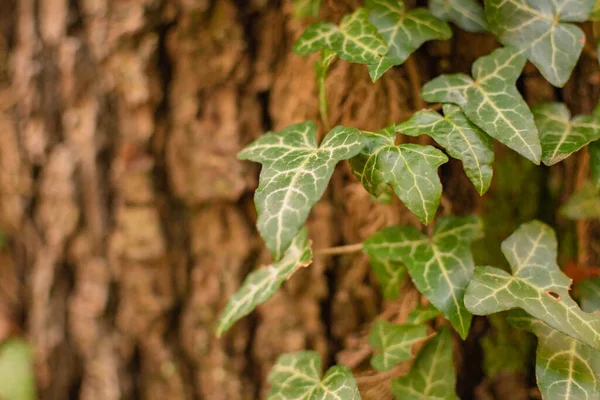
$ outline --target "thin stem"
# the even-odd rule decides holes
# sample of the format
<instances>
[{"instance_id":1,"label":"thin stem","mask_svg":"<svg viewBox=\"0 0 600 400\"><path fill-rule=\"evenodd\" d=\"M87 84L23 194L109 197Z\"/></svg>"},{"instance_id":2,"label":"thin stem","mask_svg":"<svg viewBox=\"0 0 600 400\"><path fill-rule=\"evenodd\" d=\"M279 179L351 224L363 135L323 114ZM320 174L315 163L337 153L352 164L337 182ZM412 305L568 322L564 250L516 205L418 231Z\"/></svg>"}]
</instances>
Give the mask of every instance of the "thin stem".
<instances>
[{"instance_id":1,"label":"thin stem","mask_svg":"<svg viewBox=\"0 0 600 400\"><path fill-rule=\"evenodd\" d=\"M324 77L319 78L318 82L319 100L319 106L320 116L324 127L327 132L330 130L329 118L328 113L328 107L326 87L325 80L325 75Z\"/></svg>"},{"instance_id":2,"label":"thin stem","mask_svg":"<svg viewBox=\"0 0 600 400\"><path fill-rule=\"evenodd\" d=\"M354 244L346 245L336 247L332 247L319 250L315 251L315 255L332 255L347 254L361 251L363 247L363 243L358 243Z\"/></svg>"}]
</instances>

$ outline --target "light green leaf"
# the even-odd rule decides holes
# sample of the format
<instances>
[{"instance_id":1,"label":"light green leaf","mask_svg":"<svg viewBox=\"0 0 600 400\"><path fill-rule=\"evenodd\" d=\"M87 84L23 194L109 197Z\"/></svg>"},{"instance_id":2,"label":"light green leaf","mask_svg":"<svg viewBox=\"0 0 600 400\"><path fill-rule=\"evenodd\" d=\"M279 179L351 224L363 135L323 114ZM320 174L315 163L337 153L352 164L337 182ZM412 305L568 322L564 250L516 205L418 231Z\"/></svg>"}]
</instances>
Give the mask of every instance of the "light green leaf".
<instances>
[{"instance_id":1,"label":"light green leaf","mask_svg":"<svg viewBox=\"0 0 600 400\"><path fill-rule=\"evenodd\" d=\"M525 157L534 163L539 164L541 153L541 148L537 129L531 112L516 88L515 83L524 66L526 59L513 48L500 48L488 55L480 58L473 64L472 71L474 81L465 74L442 75L424 85L421 95L424 100L431 102L455 103L461 106L463 111L467 117L486 133Z\"/></svg>"},{"instance_id":2,"label":"light green leaf","mask_svg":"<svg viewBox=\"0 0 600 400\"><path fill-rule=\"evenodd\" d=\"M600 21L600 0L596 0L595 3L594 7L590 15L589 14L589 19L592 21Z\"/></svg>"},{"instance_id":3,"label":"light green leaf","mask_svg":"<svg viewBox=\"0 0 600 400\"><path fill-rule=\"evenodd\" d=\"M436 336L426 344L419 354L408 375L393 380L391 388L392 392L398 400L459 400L455 393L456 377L452 353L452 338L448 328L442 327Z\"/></svg>"},{"instance_id":4,"label":"light green leaf","mask_svg":"<svg viewBox=\"0 0 600 400\"><path fill-rule=\"evenodd\" d=\"M445 148L452 157L462 160L466 174L473 183L480 194L485 193L489 187L493 175L492 167L494 156L492 139L486 135L476 126L469 121L457 105L450 104L443 104L444 117L432 110L417 111L409 120L396 126L396 131L413 136L425 134L431 137L440 145Z\"/></svg>"},{"instance_id":5,"label":"light green leaf","mask_svg":"<svg viewBox=\"0 0 600 400\"><path fill-rule=\"evenodd\" d=\"M596 188L600 189L600 140L593 142L588 145L588 150L590 158L589 162L590 164L590 169L591 173L592 181Z\"/></svg>"},{"instance_id":6,"label":"light green leaf","mask_svg":"<svg viewBox=\"0 0 600 400\"><path fill-rule=\"evenodd\" d=\"M547 165L552 165L561 161L580 149L590 142L600 138L600 119L593 116L577 116L572 119L570 112L565 104L561 103L546 103L537 105L532 108L533 115L540 134L542 149L542 161Z\"/></svg>"},{"instance_id":7,"label":"light green leaf","mask_svg":"<svg viewBox=\"0 0 600 400\"><path fill-rule=\"evenodd\" d=\"M381 352L375 355L371 358L371 365L376 369L380 371L387 371L397 364L404 361L411 360L414 356L412 349L413 345L426 339L427 337L427 327L424 325L402 324L395 324L380 320L374 323L369 334L369 344L375 349Z\"/></svg>"},{"instance_id":8,"label":"light green leaf","mask_svg":"<svg viewBox=\"0 0 600 400\"><path fill-rule=\"evenodd\" d=\"M600 310L600 278L595 278L582 281L578 283L578 289L581 308L586 312L594 312Z\"/></svg>"},{"instance_id":9,"label":"light green leaf","mask_svg":"<svg viewBox=\"0 0 600 400\"><path fill-rule=\"evenodd\" d=\"M369 261L374 272L382 288L383 295L385 299L394 299L398 297L400 286L406 275L406 267L400 262L394 260L379 258L374 256L370 256Z\"/></svg>"},{"instance_id":10,"label":"light green leaf","mask_svg":"<svg viewBox=\"0 0 600 400\"><path fill-rule=\"evenodd\" d=\"M426 306L419 305L409 313L407 321L409 323L417 325L422 324L428 321L437 317L440 313L431 303Z\"/></svg>"},{"instance_id":11,"label":"light green leaf","mask_svg":"<svg viewBox=\"0 0 600 400\"><path fill-rule=\"evenodd\" d=\"M441 20L453 22L464 30L472 32L486 32L488 27L483 8L480 3L474 0L429 0L429 8L433 15Z\"/></svg>"},{"instance_id":12,"label":"light green leaf","mask_svg":"<svg viewBox=\"0 0 600 400\"><path fill-rule=\"evenodd\" d=\"M230 328L236 321L249 314L259 305L271 298L284 282L296 271L302 267L308 266L312 261L312 253L309 240L308 240L306 228L303 228L299 233L287 250L282 260L266 267L263 267L252 272L245 279L241 287L230 299L219 320L217 330L217 335L219 336Z\"/></svg>"},{"instance_id":13,"label":"light green leaf","mask_svg":"<svg viewBox=\"0 0 600 400\"><path fill-rule=\"evenodd\" d=\"M364 247L369 254L379 257L403 262L407 267L410 275L418 290L439 310L445 315L463 338L467 336L472 317L463 304L464 291L473 273L474 265L469 243L481 236L481 222L476 216L459 217L451 216L438 219L431 238L426 237L413 227L405 226L391 227L376 233L364 242Z\"/></svg>"},{"instance_id":14,"label":"light green leaf","mask_svg":"<svg viewBox=\"0 0 600 400\"><path fill-rule=\"evenodd\" d=\"M363 138L357 129L338 126L329 132L318 147L316 137L316 125L312 120L298 124L292 125L279 132L269 132L252 143L239 153L238 157L243 160L250 160L263 164L259 184L255 194L255 202L258 213L258 229L276 261L280 259L305 222L311 208L320 198L324 192L337 163L356 155L364 146Z\"/></svg>"},{"instance_id":15,"label":"light green leaf","mask_svg":"<svg viewBox=\"0 0 600 400\"><path fill-rule=\"evenodd\" d=\"M565 22L584 22L588 17L594 5L594 0L559 0L555 1L543 0L536 1L526 0L485 0L485 13L490 29L503 45L518 47L551 84L558 87L564 86L579 58L585 39L584 33L579 27Z\"/></svg>"},{"instance_id":16,"label":"light green leaf","mask_svg":"<svg viewBox=\"0 0 600 400\"><path fill-rule=\"evenodd\" d=\"M322 379L320 378L321 370L321 359L318 353L314 351L301 351L295 353L291 353L280 356L269 374L268 381L272 387L266 399L269 400L360 400L360 395L355 381L349 368L345 366L334 366L330 368Z\"/></svg>"},{"instance_id":17,"label":"light green leaf","mask_svg":"<svg viewBox=\"0 0 600 400\"><path fill-rule=\"evenodd\" d=\"M369 193L379 197L388 183L403 202L423 223L428 224L434 218L441 196L442 188L436 169L449 159L439 150L431 146L424 146L413 144L394 145L396 134L392 126L377 132L363 132L366 145L358 155L349 161L355 175L361 182Z\"/></svg>"},{"instance_id":18,"label":"light green leaf","mask_svg":"<svg viewBox=\"0 0 600 400\"><path fill-rule=\"evenodd\" d=\"M511 265L512 275L500 269L491 267L478 267L467 289L464 302L468 310L477 315L486 315L515 308L521 308L534 317L539 319L556 329L574 338L595 348L600 350L600 315L584 313L569 295L570 280L559 268L556 262L557 244L554 232L550 227L538 221L534 221L522 225L508 238L502 244L502 251Z\"/></svg>"},{"instance_id":19,"label":"light green leaf","mask_svg":"<svg viewBox=\"0 0 600 400\"><path fill-rule=\"evenodd\" d=\"M5 341L0 347L0 399L13 400L36 400L36 388L33 353L31 346L25 340L18 338L13 338Z\"/></svg>"},{"instance_id":20,"label":"light green leaf","mask_svg":"<svg viewBox=\"0 0 600 400\"><path fill-rule=\"evenodd\" d=\"M321 4L321 0L293 0L294 11L294 15L298 18L313 17L318 17Z\"/></svg>"},{"instance_id":21,"label":"light green leaf","mask_svg":"<svg viewBox=\"0 0 600 400\"><path fill-rule=\"evenodd\" d=\"M370 11L369 20L379 31L389 45L388 53L377 62L369 65L369 72L372 80L376 82L390 67L403 64L409 56L428 40L446 40L452 36L452 32L447 23L436 18L427 10L423 8L417 8L407 12L404 0L366 0L366 6Z\"/></svg>"},{"instance_id":22,"label":"light green leaf","mask_svg":"<svg viewBox=\"0 0 600 400\"><path fill-rule=\"evenodd\" d=\"M330 50L335 52L339 58L351 62L367 64L378 62L388 51L388 46L386 41L372 24L368 20L369 11L364 8L359 8L352 14L345 16L340 23L339 27L332 23L322 22L310 25L293 45L293 52L305 56L321 50Z\"/></svg>"},{"instance_id":23,"label":"light green leaf","mask_svg":"<svg viewBox=\"0 0 600 400\"><path fill-rule=\"evenodd\" d=\"M521 310L515 310L510 313L509 321L515 326L533 332L538 338L538 343L536 359L536 373L537 383L544 400L566 400L577 399L600 400L600 352L552 328L542 321L533 318Z\"/></svg>"},{"instance_id":24,"label":"light green leaf","mask_svg":"<svg viewBox=\"0 0 600 400\"><path fill-rule=\"evenodd\" d=\"M571 219L600 218L600 189L596 188L592 183L586 182L578 191L573 194L566 204L561 207L560 212L563 215Z\"/></svg>"}]
</instances>

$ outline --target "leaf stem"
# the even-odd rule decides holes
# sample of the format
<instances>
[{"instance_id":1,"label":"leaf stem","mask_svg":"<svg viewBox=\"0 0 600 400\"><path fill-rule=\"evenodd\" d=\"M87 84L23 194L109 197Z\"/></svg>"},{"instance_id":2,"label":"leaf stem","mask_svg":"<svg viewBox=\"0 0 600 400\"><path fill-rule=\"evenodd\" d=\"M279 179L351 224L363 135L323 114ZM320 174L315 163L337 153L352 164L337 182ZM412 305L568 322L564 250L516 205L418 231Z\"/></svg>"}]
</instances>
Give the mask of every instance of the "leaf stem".
<instances>
[{"instance_id":1,"label":"leaf stem","mask_svg":"<svg viewBox=\"0 0 600 400\"><path fill-rule=\"evenodd\" d=\"M315 251L315 255L332 255L347 254L361 251L363 247L363 243L357 243L355 244L346 245L340 246L327 248Z\"/></svg>"},{"instance_id":2,"label":"leaf stem","mask_svg":"<svg viewBox=\"0 0 600 400\"><path fill-rule=\"evenodd\" d=\"M319 108L320 116L322 120L324 128L328 132L330 129L329 119L328 112L327 93L326 89L325 76L323 76L318 78L318 86Z\"/></svg>"}]
</instances>

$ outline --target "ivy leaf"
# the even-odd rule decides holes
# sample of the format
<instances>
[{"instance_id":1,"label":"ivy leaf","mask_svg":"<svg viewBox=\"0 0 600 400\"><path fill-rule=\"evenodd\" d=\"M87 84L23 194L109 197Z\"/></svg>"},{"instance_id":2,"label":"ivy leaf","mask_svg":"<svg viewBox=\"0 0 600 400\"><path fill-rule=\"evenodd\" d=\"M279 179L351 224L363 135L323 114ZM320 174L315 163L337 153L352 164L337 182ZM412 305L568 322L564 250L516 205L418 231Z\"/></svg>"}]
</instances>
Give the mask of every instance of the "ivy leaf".
<instances>
[{"instance_id":1,"label":"ivy leaf","mask_svg":"<svg viewBox=\"0 0 600 400\"><path fill-rule=\"evenodd\" d=\"M480 339L480 343L483 351L483 371L487 377L493 379L502 374L511 373L526 373L533 343L530 336L522 330L516 329L508 323L505 312L491 315L487 318L490 328L486 330L485 336Z\"/></svg>"},{"instance_id":2,"label":"ivy leaf","mask_svg":"<svg viewBox=\"0 0 600 400\"><path fill-rule=\"evenodd\" d=\"M596 118L592 116L577 116L572 119L570 112L565 104L561 103L547 103L535 106L532 109L536 124L539 130L542 148L542 161L547 165L552 165L561 161L590 142L600 138L600 118Z\"/></svg>"},{"instance_id":3,"label":"ivy leaf","mask_svg":"<svg viewBox=\"0 0 600 400\"><path fill-rule=\"evenodd\" d=\"M364 8L359 8L352 14L345 16L341 21L339 27L331 23L321 22L310 25L293 45L293 52L305 56L321 50L330 50L335 52L339 58L350 62L368 64L377 62L388 52L388 44L378 31L368 20L369 11Z\"/></svg>"},{"instance_id":4,"label":"ivy leaf","mask_svg":"<svg viewBox=\"0 0 600 400\"><path fill-rule=\"evenodd\" d=\"M441 196L442 188L436 169L449 160L440 150L430 146L424 146L412 144L395 145L396 134L393 126L376 132L362 132L365 139L365 146L358 155L350 160L353 172L369 193L377 197L384 191L386 184L389 184L397 195L403 202L423 223L428 224L434 218Z\"/></svg>"},{"instance_id":5,"label":"ivy leaf","mask_svg":"<svg viewBox=\"0 0 600 400\"><path fill-rule=\"evenodd\" d=\"M533 332L538 338L538 344L536 358L536 373L537 383L544 400L600 399L600 352L552 328L542 321L533 318L520 310L510 312L509 321L515 326Z\"/></svg>"},{"instance_id":6,"label":"ivy leaf","mask_svg":"<svg viewBox=\"0 0 600 400\"><path fill-rule=\"evenodd\" d=\"M529 1L525 0L485 0L485 14L491 30L501 43L507 46L513 46L521 50L551 84L558 87L564 86L577 62L582 50L585 39L585 34L580 28L572 24L562 22L582 22L586 21L594 5L594 0Z\"/></svg>"},{"instance_id":7,"label":"ivy leaf","mask_svg":"<svg viewBox=\"0 0 600 400\"><path fill-rule=\"evenodd\" d=\"M371 365L376 369L380 371L388 371L398 363L412 359L414 355L411 350L412 346L416 343L427 339L427 327L424 325L402 324L395 324L380 320L374 323L369 334L369 343L375 349L382 353L374 355L371 359Z\"/></svg>"},{"instance_id":8,"label":"ivy leaf","mask_svg":"<svg viewBox=\"0 0 600 400\"><path fill-rule=\"evenodd\" d=\"M18 338L12 338L5 341L0 347L0 398L8 400L32 400L36 399L36 387L34 367L34 360L31 346L25 340Z\"/></svg>"},{"instance_id":9,"label":"ivy leaf","mask_svg":"<svg viewBox=\"0 0 600 400\"><path fill-rule=\"evenodd\" d=\"M409 56L428 40L447 40L452 36L452 32L447 23L436 18L427 9L417 8L407 12L404 0L366 0L366 6L370 11L369 20L379 31L389 45L388 53L377 62L368 66L372 81L376 81L392 66L403 64Z\"/></svg>"},{"instance_id":10,"label":"ivy leaf","mask_svg":"<svg viewBox=\"0 0 600 400\"><path fill-rule=\"evenodd\" d=\"M408 375L393 380L391 390L398 400L459 400L454 392L456 384L456 377L452 353L452 341L451 334L448 328L442 327L436 336L426 344L419 354Z\"/></svg>"},{"instance_id":11,"label":"ivy leaf","mask_svg":"<svg viewBox=\"0 0 600 400\"><path fill-rule=\"evenodd\" d=\"M394 299L398 297L400 286L406 275L406 267L400 262L393 260L370 256L369 259L370 264L382 288L383 295L385 299Z\"/></svg>"},{"instance_id":12,"label":"ivy leaf","mask_svg":"<svg viewBox=\"0 0 600 400\"><path fill-rule=\"evenodd\" d=\"M589 312L594 312L600 310L600 278L592 278L594 279L589 279L579 282L578 287L579 297L582 310Z\"/></svg>"},{"instance_id":13,"label":"ivy leaf","mask_svg":"<svg viewBox=\"0 0 600 400\"><path fill-rule=\"evenodd\" d=\"M488 26L484 13L483 7L475 0L430 0L429 5L429 9L435 17L445 21L453 22L464 30L471 32L487 32Z\"/></svg>"},{"instance_id":14,"label":"ivy leaf","mask_svg":"<svg viewBox=\"0 0 600 400\"><path fill-rule=\"evenodd\" d=\"M492 139L486 135L476 126L469 121L457 105L451 104L443 104L444 117L432 110L424 110L416 112L409 120L396 126L396 131L412 136L417 136L421 134L425 134L431 137L440 145L445 148L452 157L462 160L466 174L473 183L480 194L485 193L489 187L493 175L492 167L494 156Z\"/></svg>"},{"instance_id":15,"label":"ivy leaf","mask_svg":"<svg viewBox=\"0 0 600 400\"><path fill-rule=\"evenodd\" d=\"M226 331L237 321L243 317L249 314L259 305L265 302L272 297L282 284L296 271L302 267L308 266L312 261L312 253L309 240L308 240L306 228L303 228L294 240L286 252L282 260L266 267L263 267L252 272L245 279L241 287L230 299L219 320L217 330L217 336L220 336Z\"/></svg>"},{"instance_id":16,"label":"ivy leaf","mask_svg":"<svg viewBox=\"0 0 600 400\"><path fill-rule=\"evenodd\" d=\"M566 204L561 207L560 212L563 215L571 219L600 218L600 189L596 188L592 183L586 182L578 191L573 194Z\"/></svg>"},{"instance_id":17,"label":"ivy leaf","mask_svg":"<svg viewBox=\"0 0 600 400\"><path fill-rule=\"evenodd\" d=\"M298 18L313 17L318 17L321 4L321 0L293 0L294 11L294 15Z\"/></svg>"},{"instance_id":18,"label":"ivy leaf","mask_svg":"<svg viewBox=\"0 0 600 400\"><path fill-rule=\"evenodd\" d=\"M488 267L478 267L467 289L464 302L468 310L477 315L486 315L515 308L521 308L534 317L543 321L553 328L595 348L600 350L600 315L584 313L569 295L570 280L559 268L556 262L557 244L554 232L550 227L538 221L534 221L522 225L508 238L502 244L502 251L511 265L512 275L498 268Z\"/></svg>"},{"instance_id":19,"label":"ivy leaf","mask_svg":"<svg viewBox=\"0 0 600 400\"><path fill-rule=\"evenodd\" d=\"M360 400L360 395L355 381L349 368L345 366L333 366L326 373L324 377L320 380L321 368L321 357L316 351L302 351L291 353L280 356L270 372L268 380L272 387L266 400L288 400L292 399L303 400Z\"/></svg>"},{"instance_id":20,"label":"ivy leaf","mask_svg":"<svg viewBox=\"0 0 600 400\"><path fill-rule=\"evenodd\" d=\"M600 140L593 142L588 145L588 150L590 158L590 168L592 180L596 188L600 189Z\"/></svg>"},{"instance_id":21,"label":"ivy leaf","mask_svg":"<svg viewBox=\"0 0 600 400\"><path fill-rule=\"evenodd\" d=\"M292 125L279 132L270 132L262 136L239 153L239 159L258 162L263 165L258 188L255 193L255 201L258 213L258 229L276 261L280 260L283 254L302 227L312 206L318 201L324 192L338 161L350 158L357 154L363 146L363 139L358 129L338 126L329 132L318 147L316 137L316 125L312 120L298 124Z\"/></svg>"},{"instance_id":22,"label":"ivy leaf","mask_svg":"<svg viewBox=\"0 0 600 400\"><path fill-rule=\"evenodd\" d=\"M471 241L481 236L481 221L476 216L459 217L451 216L438 219L431 238L426 237L413 227L405 226L394 226L381 231L367 239L364 244L366 251L377 256L403 262L407 267L409 273L418 290L439 310L445 315L463 338L467 336L472 316L463 305L463 295L474 269L474 264L469 245Z\"/></svg>"},{"instance_id":23,"label":"ivy leaf","mask_svg":"<svg viewBox=\"0 0 600 400\"><path fill-rule=\"evenodd\" d=\"M596 0L594 7L591 13L590 12L589 19L592 21L600 21L600 0Z\"/></svg>"},{"instance_id":24,"label":"ivy leaf","mask_svg":"<svg viewBox=\"0 0 600 400\"><path fill-rule=\"evenodd\" d=\"M421 93L422 98L429 102L455 103L461 106L463 111L467 117L486 133L533 162L539 164L541 152L541 148L537 129L531 112L516 88L515 84L527 59L513 48L506 47L495 50L489 55L480 58L473 64L472 73L474 80L464 74L442 75L425 84Z\"/></svg>"},{"instance_id":25,"label":"ivy leaf","mask_svg":"<svg viewBox=\"0 0 600 400\"><path fill-rule=\"evenodd\" d=\"M408 316L407 322L412 324L419 325L437 317L441 313L433 305L429 304L426 306L422 306L420 305L410 312Z\"/></svg>"}]
</instances>

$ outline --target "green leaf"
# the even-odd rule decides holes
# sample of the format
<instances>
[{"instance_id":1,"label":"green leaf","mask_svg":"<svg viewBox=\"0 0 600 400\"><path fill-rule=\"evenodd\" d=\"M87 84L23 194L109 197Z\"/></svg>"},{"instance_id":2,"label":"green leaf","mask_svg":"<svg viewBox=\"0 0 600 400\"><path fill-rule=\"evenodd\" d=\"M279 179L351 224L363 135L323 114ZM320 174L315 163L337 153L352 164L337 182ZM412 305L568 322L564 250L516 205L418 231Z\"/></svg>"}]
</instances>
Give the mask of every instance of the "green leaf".
<instances>
[{"instance_id":1,"label":"green leaf","mask_svg":"<svg viewBox=\"0 0 600 400\"><path fill-rule=\"evenodd\" d=\"M561 207L560 212L563 215L571 219L600 218L600 189L596 188L592 183L586 182L578 191L573 194L566 204Z\"/></svg>"},{"instance_id":2,"label":"green leaf","mask_svg":"<svg viewBox=\"0 0 600 400\"><path fill-rule=\"evenodd\" d=\"M450 332L448 328L442 327L436 336L426 344L419 354L408 375L393 380L391 388L392 392L398 400L459 400L455 393L456 380L456 376L452 354L452 340Z\"/></svg>"},{"instance_id":3,"label":"green leaf","mask_svg":"<svg viewBox=\"0 0 600 400\"><path fill-rule=\"evenodd\" d=\"M263 267L252 272L245 279L241 287L230 299L219 320L217 330L217 335L219 336L230 328L236 321L249 314L259 305L265 302L272 297L282 284L296 271L302 267L308 266L312 260L312 253L307 235L307 230L303 227L286 252L282 260L266 267Z\"/></svg>"},{"instance_id":4,"label":"green leaf","mask_svg":"<svg viewBox=\"0 0 600 400\"><path fill-rule=\"evenodd\" d=\"M452 157L462 160L466 174L473 183L480 194L485 193L489 187L493 175L492 166L494 160L493 145L492 139L486 135L476 126L469 121L457 105L449 104L443 104L444 117L432 110L417 111L409 120L396 126L396 131L413 136L425 134L431 137L440 145L445 148Z\"/></svg>"},{"instance_id":5,"label":"green leaf","mask_svg":"<svg viewBox=\"0 0 600 400\"><path fill-rule=\"evenodd\" d=\"M483 368L485 375L489 378L493 379L502 374L511 373L526 373L528 368L530 352L533 344L529 335L523 331L513 328L507 321L505 313L499 313L488 316L487 321L490 325L490 329L486 329L485 336L480 339L483 352Z\"/></svg>"},{"instance_id":6,"label":"green leaf","mask_svg":"<svg viewBox=\"0 0 600 400\"><path fill-rule=\"evenodd\" d=\"M333 366L326 373L324 377L320 380L321 368L321 359L318 353L314 351L301 351L295 353L291 353L280 356L269 374L268 381L272 387L266 399L269 400L360 400L360 395L355 381L349 368L345 366Z\"/></svg>"},{"instance_id":7,"label":"green leaf","mask_svg":"<svg viewBox=\"0 0 600 400\"><path fill-rule=\"evenodd\" d=\"M582 310L588 312L592 312L600 310L600 278L594 278L582 281L578 283L578 289L580 302Z\"/></svg>"},{"instance_id":8,"label":"green leaf","mask_svg":"<svg viewBox=\"0 0 600 400\"><path fill-rule=\"evenodd\" d=\"M579 27L565 22L584 22L588 17L594 5L594 0L569 0L547 1L509 0L485 0L485 14L491 30L501 43L507 46L514 46L521 50L551 84L558 87L564 86L577 62L582 50L585 39L585 34Z\"/></svg>"},{"instance_id":9,"label":"green leaf","mask_svg":"<svg viewBox=\"0 0 600 400\"><path fill-rule=\"evenodd\" d=\"M318 17L321 4L321 0L293 0L294 11L294 15L298 18L313 17Z\"/></svg>"},{"instance_id":10,"label":"green leaf","mask_svg":"<svg viewBox=\"0 0 600 400\"><path fill-rule=\"evenodd\" d=\"M544 103L531 108L540 134L542 149L542 161L547 165L552 165L561 161L580 149L592 141L600 139L600 118L592 116L577 116L572 119L570 112L565 104L561 103Z\"/></svg>"},{"instance_id":11,"label":"green leaf","mask_svg":"<svg viewBox=\"0 0 600 400\"><path fill-rule=\"evenodd\" d=\"M538 344L536 358L536 373L537 383L544 400L562 400L579 399L600 400L600 352L552 328L542 321L533 318L521 310L516 310L511 312L509 320L515 326L533 332L538 338Z\"/></svg>"},{"instance_id":12,"label":"green leaf","mask_svg":"<svg viewBox=\"0 0 600 400\"><path fill-rule=\"evenodd\" d=\"M434 16L442 20L452 22L468 32L485 32L489 29L485 17L483 8L480 3L474 0L429 0L429 9Z\"/></svg>"},{"instance_id":13,"label":"green leaf","mask_svg":"<svg viewBox=\"0 0 600 400\"><path fill-rule=\"evenodd\" d=\"M461 217L451 216L438 219L431 238L426 237L413 227L405 226L394 226L381 231L364 241L364 247L368 253L378 257L401 261L407 266L410 275L418 290L439 310L445 315L463 338L467 336L472 317L463 304L464 291L473 273L474 265L469 243L481 235L481 224L478 218L474 216Z\"/></svg>"},{"instance_id":14,"label":"green leaf","mask_svg":"<svg viewBox=\"0 0 600 400\"><path fill-rule=\"evenodd\" d=\"M258 229L276 261L280 259L305 222L310 210L323 194L337 163L356 155L364 146L362 137L358 129L339 126L330 131L324 138L320 147L317 146L316 133L316 125L312 120L298 124L292 125L279 132L270 132L262 136L239 153L239 159L258 162L263 165L258 188L255 193L255 201L258 213Z\"/></svg>"},{"instance_id":15,"label":"green leaf","mask_svg":"<svg viewBox=\"0 0 600 400\"><path fill-rule=\"evenodd\" d=\"M374 355L371 359L371 365L376 369L380 371L388 371L398 363L412 359L414 355L412 351L412 346L418 342L425 340L427 336L427 327L424 325L402 324L395 324L380 320L374 323L369 334L369 343L375 349L382 353Z\"/></svg>"},{"instance_id":16,"label":"green leaf","mask_svg":"<svg viewBox=\"0 0 600 400\"><path fill-rule=\"evenodd\" d=\"M394 299L398 297L400 286L406 275L406 267L400 262L388 259L384 259L373 256L369 256L369 261L374 272L382 288L383 295L385 299Z\"/></svg>"},{"instance_id":17,"label":"green leaf","mask_svg":"<svg viewBox=\"0 0 600 400\"><path fill-rule=\"evenodd\" d=\"M370 11L369 20L379 31L389 45L389 49L385 56L369 66L369 72L372 80L376 82L390 67L403 64L409 56L428 40L446 40L452 36L452 32L447 23L436 18L425 8L417 8L407 12L404 0L366 0L366 6Z\"/></svg>"},{"instance_id":18,"label":"green leaf","mask_svg":"<svg viewBox=\"0 0 600 400\"><path fill-rule=\"evenodd\" d=\"M461 106L466 116L486 133L533 162L539 164L541 153L541 148L537 129L531 112L516 88L515 83L524 66L526 59L513 48L501 48L495 50L491 54L480 58L473 64L472 73L474 80L464 74L442 75L424 85L421 95L424 100L431 102L455 103Z\"/></svg>"},{"instance_id":19,"label":"green leaf","mask_svg":"<svg viewBox=\"0 0 600 400\"><path fill-rule=\"evenodd\" d=\"M600 21L600 0L596 0L595 3L594 7L592 11L589 16L589 19L592 21Z\"/></svg>"},{"instance_id":20,"label":"green leaf","mask_svg":"<svg viewBox=\"0 0 600 400\"><path fill-rule=\"evenodd\" d=\"M413 144L394 145L396 134L392 126L377 132L363 132L366 145L358 155L350 160L354 174L358 178L369 193L378 196L384 191L386 184L389 184L397 195L403 202L423 223L428 224L434 218L441 196L442 188L436 169L449 159L439 150L431 146L424 146Z\"/></svg>"},{"instance_id":21,"label":"green leaf","mask_svg":"<svg viewBox=\"0 0 600 400\"><path fill-rule=\"evenodd\" d=\"M600 140L593 142L588 145L588 150L590 158L589 162L590 164L590 169L591 173L592 181L596 188L600 189Z\"/></svg>"},{"instance_id":22,"label":"green leaf","mask_svg":"<svg viewBox=\"0 0 600 400\"><path fill-rule=\"evenodd\" d=\"M36 399L36 388L33 353L31 346L25 340L18 338L13 338L5 341L0 347L0 399L13 400L32 400Z\"/></svg>"},{"instance_id":23,"label":"green leaf","mask_svg":"<svg viewBox=\"0 0 600 400\"><path fill-rule=\"evenodd\" d=\"M437 317L441 313L433 305L429 304L427 306L423 306L419 305L409 313L408 317L407 322L412 324L419 325L424 323Z\"/></svg>"},{"instance_id":24,"label":"green leaf","mask_svg":"<svg viewBox=\"0 0 600 400\"><path fill-rule=\"evenodd\" d=\"M511 265L512 275L500 269L491 267L478 267L467 289L464 302L468 310L477 315L486 315L515 308L521 308L534 317L539 319L556 329L574 338L595 348L600 350L600 315L584 313L569 295L570 280L559 268L556 262L557 244L554 232L550 227L538 221L534 221L522 225L508 238L502 244L502 251Z\"/></svg>"},{"instance_id":25,"label":"green leaf","mask_svg":"<svg viewBox=\"0 0 600 400\"><path fill-rule=\"evenodd\" d=\"M369 11L364 8L360 8L352 14L345 16L340 23L339 27L331 23L321 22L310 25L294 44L293 51L298 54L305 56L321 50L330 50L335 52L339 58L350 62L368 64L377 62L388 52L388 46L386 41L372 24L368 20Z\"/></svg>"}]
</instances>

